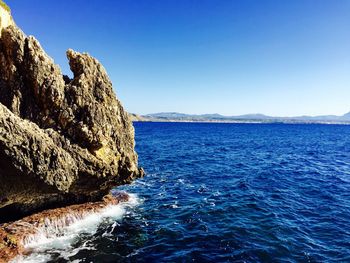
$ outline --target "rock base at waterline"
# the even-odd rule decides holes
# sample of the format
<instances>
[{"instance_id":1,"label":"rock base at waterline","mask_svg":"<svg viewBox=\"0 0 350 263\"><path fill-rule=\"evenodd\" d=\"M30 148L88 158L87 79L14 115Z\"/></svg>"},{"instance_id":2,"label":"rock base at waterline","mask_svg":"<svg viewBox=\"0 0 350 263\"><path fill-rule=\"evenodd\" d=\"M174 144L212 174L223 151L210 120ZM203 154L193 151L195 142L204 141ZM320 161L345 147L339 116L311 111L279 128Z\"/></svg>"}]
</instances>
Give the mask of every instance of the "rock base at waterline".
<instances>
[{"instance_id":1,"label":"rock base at waterline","mask_svg":"<svg viewBox=\"0 0 350 263\"><path fill-rule=\"evenodd\" d=\"M92 202L60 208L48 210L26 217L20 220L9 223L3 224L0 227L0 263L8 262L25 252L25 245L35 238L36 235L41 234L45 234L46 229L48 229L52 226L59 228L64 228L80 220L93 213L99 213L103 209L110 205L115 205L129 200L129 195L125 193L120 193L114 196L110 195L105 196L102 201L96 202Z\"/></svg>"}]
</instances>

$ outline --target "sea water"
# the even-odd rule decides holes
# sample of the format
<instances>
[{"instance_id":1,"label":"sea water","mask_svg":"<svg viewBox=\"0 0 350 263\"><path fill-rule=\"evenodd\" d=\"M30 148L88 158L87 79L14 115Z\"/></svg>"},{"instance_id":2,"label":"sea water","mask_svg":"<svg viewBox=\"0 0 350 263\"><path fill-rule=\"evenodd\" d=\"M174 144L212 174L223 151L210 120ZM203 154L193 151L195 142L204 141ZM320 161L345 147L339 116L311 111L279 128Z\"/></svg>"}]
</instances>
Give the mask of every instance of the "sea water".
<instances>
[{"instance_id":1,"label":"sea water","mask_svg":"<svg viewBox=\"0 0 350 263\"><path fill-rule=\"evenodd\" d=\"M137 201L131 205L120 207L69 228L63 236L43 241L38 245L32 244L33 253L26 258L27 262L350 262L350 125L250 124L147 123L135 123L136 137L136 149L139 155L139 162L146 172L146 176L130 185L117 188L137 195Z\"/></svg>"}]
</instances>

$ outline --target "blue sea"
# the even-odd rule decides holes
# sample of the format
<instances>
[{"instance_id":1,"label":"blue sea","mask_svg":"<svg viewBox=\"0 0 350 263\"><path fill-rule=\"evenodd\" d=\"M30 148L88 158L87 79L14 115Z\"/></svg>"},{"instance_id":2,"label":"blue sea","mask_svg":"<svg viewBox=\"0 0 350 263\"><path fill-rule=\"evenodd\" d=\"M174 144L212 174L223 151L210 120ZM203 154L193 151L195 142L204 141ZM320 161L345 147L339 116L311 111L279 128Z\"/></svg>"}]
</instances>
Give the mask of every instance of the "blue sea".
<instances>
[{"instance_id":1,"label":"blue sea","mask_svg":"<svg viewBox=\"0 0 350 263\"><path fill-rule=\"evenodd\" d=\"M63 249L58 245L37 252L37 260L45 253L47 262L120 262L350 262L350 125L247 124L167 123L135 123L136 145L140 164L146 171L146 176L130 185L119 187L118 191L122 190L135 195L136 200L133 205L125 206L119 217L100 221L93 232L81 232Z\"/></svg>"}]
</instances>

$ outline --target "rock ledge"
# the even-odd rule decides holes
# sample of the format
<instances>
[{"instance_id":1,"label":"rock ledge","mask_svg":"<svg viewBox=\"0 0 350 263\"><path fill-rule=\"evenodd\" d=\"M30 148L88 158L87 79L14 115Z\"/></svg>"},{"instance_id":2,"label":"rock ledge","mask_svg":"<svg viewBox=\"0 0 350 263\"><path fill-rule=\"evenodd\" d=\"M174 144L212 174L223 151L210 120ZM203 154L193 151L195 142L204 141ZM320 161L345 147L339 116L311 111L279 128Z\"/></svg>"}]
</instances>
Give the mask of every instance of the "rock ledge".
<instances>
[{"instance_id":1,"label":"rock ledge","mask_svg":"<svg viewBox=\"0 0 350 263\"><path fill-rule=\"evenodd\" d=\"M63 229L81 220L90 215L99 213L110 206L129 201L129 196L125 193L119 193L118 195L114 196L109 195L104 197L102 201L85 203L81 205L73 205L62 208L53 209L29 216L15 222L3 224L0 228L0 263L4 262L8 262L23 254L28 254L31 252L25 247L29 244L35 243L37 235L40 239L43 236L51 238L55 235L59 236Z\"/></svg>"}]
</instances>

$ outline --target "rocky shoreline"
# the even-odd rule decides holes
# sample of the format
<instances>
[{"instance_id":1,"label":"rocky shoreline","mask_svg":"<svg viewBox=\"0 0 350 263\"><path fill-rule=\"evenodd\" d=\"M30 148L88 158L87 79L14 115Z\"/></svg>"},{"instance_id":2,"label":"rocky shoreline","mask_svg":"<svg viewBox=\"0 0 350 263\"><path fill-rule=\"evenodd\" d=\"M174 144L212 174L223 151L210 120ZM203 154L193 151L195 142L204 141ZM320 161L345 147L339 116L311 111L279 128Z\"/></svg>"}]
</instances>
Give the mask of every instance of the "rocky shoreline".
<instances>
[{"instance_id":1,"label":"rocky shoreline","mask_svg":"<svg viewBox=\"0 0 350 263\"><path fill-rule=\"evenodd\" d=\"M34 37L25 35L11 17L10 22L0 25L1 34L0 41L0 223L20 218L44 210L69 205L101 200L113 187L128 183L143 175L143 170L137 165L137 155L134 149L134 130L132 122L114 92L112 84L104 68L97 60L86 53L81 53L68 49L67 54L68 61L73 74L72 79L62 74L58 65L48 56ZM0 18L9 16L9 12L0 6Z\"/></svg>"},{"instance_id":2,"label":"rocky shoreline","mask_svg":"<svg viewBox=\"0 0 350 263\"><path fill-rule=\"evenodd\" d=\"M14 259L21 254L31 252L26 249L26 245L35 242L36 235L44 235L48 237L51 235L59 234L60 230L94 213L98 213L109 206L129 201L129 195L125 193L120 193L115 196L109 195L105 196L102 201L96 202L90 202L78 205L73 205L65 207L48 210L26 217L14 222L2 224L0 227L0 263L4 262L8 262ZM55 229L55 233L50 232L48 231L54 229Z\"/></svg>"},{"instance_id":3,"label":"rocky shoreline","mask_svg":"<svg viewBox=\"0 0 350 263\"><path fill-rule=\"evenodd\" d=\"M26 36L14 21L9 8L0 0L0 185L0 239L0 261L5 262L24 251L24 243L40 229L53 222L60 222L64 225L70 225L73 214L75 218L84 217L87 213L96 212L105 207L126 200L127 196L109 197L110 190L116 186L126 184L143 175L143 169L138 166L138 157L135 151L134 130L131 119L116 96L111 82L106 71L99 61L86 53L81 53L68 49L66 55L74 78L63 75L59 67L45 52L38 41L32 36Z\"/></svg>"}]
</instances>

